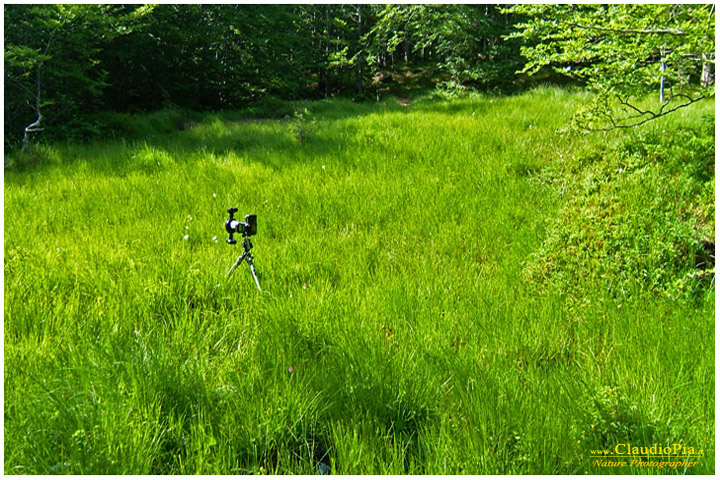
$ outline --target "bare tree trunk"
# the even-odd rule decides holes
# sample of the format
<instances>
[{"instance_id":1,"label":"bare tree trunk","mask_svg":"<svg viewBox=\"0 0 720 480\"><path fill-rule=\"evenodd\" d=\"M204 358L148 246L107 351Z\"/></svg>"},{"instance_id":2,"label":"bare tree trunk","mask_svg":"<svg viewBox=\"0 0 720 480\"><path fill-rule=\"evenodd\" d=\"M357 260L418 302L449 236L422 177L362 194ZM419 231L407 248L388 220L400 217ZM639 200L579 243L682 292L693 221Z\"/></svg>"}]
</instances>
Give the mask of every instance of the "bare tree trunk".
<instances>
[{"instance_id":1,"label":"bare tree trunk","mask_svg":"<svg viewBox=\"0 0 720 480\"><path fill-rule=\"evenodd\" d=\"M409 60L409 52L410 51L409 44L409 34L408 36L410 18L411 19L414 14L410 14L407 18L405 23L404 36L404 62L407 64ZM406 4L405 9L407 13L409 7Z\"/></svg>"},{"instance_id":2,"label":"bare tree trunk","mask_svg":"<svg viewBox=\"0 0 720 480\"><path fill-rule=\"evenodd\" d=\"M407 26L406 29L404 37L404 62L407 64L409 60L409 44L407 30Z\"/></svg>"},{"instance_id":3,"label":"bare tree trunk","mask_svg":"<svg viewBox=\"0 0 720 480\"><path fill-rule=\"evenodd\" d=\"M329 71L328 67L330 36L331 36L330 29L330 4L327 4L326 9L326 35L324 67L325 89L325 98L329 97Z\"/></svg>"},{"instance_id":4,"label":"bare tree trunk","mask_svg":"<svg viewBox=\"0 0 720 480\"><path fill-rule=\"evenodd\" d=\"M42 63L37 66L35 101L34 109L37 115L36 120L28 125L24 129L24 134L22 144L22 151L27 148L29 141L29 133L43 130L40 126L42 115L40 109L41 89L40 91L41 79L41 69Z\"/></svg>"},{"instance_id":5,"label":"bare tree trunk","mask_svg":"<svg viewBox=\"0 0 720 480\"><path fill-rule=\"evenodd\" d=\"M363 32L362 11L362 4L359 4L357 8L358 8L358 47L361 52L363 50L362 39ZM357 78L358 84L358 95L363 95L363 58L361 54L357 64L358 66Z\"/></svg>"},{"instance_id":6,"label":"bare tree trunk","mask_svg":"<svg viewBox=\"0 0 720 480\"><path fill-rule=\"evenodd\" d=\"M715 53L704 54L702 55L703 61L703 66L701 78L701 84L704 89L714 84L715 70Z\"/></svg>"},{"instance_id":7,"label":"bare tree trunk","mask_svg":"<svg viewBox=\"0 0 720 480\"><path fill-rule=\"evenodd\" d=\"M665 50L664 45L661 49L661 66L660 89L660 103L663 104L664 102L664 95L665 71L666 67L665 58Z\"/></svg>"},{"instance_id":8,"label":"bare tree trunk","mask_svg":"<svg viewBox=\"0 0 720 480\"><path fill-rule=\"evenodd\" d=\"M40 110L41 96L41 88L43 68L44 61L40 61L36 66L36 80L34 98L35 103L34 108L37 115L36 120L24 128L24 133L21 150L25 150L29 143L29 133L41 131L44 130L40 126L43 117ZM44 48L43 55L47 56L50 51L52 45L56 34L60 29L60 26L54 31L52 32Z\"/></svg>"}]
</instances>

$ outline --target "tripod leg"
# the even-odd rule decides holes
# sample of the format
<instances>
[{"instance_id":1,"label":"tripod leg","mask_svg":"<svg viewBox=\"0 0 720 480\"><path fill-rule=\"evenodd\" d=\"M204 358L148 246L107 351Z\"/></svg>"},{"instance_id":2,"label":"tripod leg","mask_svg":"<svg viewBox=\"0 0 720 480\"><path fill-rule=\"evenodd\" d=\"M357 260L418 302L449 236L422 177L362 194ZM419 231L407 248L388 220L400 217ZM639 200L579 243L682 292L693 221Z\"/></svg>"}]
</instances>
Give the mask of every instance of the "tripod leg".
<instances>
[{"instance_id":1,"label":"tripod leg","mask_svg":"<svg viewBox=\"0 0 720 480\"><path fill-rule=\"evenodd\" d=\"M250 269L251 274L254 280L259 291L262 292L262 290L260 286L259 281L256 274L253 263L252 262L252 258L248 255L247 259Z\"/></svg>"},{"instance_id":2,"label":"tripod leg","mask_svg":"<svg viewBox=\"0 0 720 480\"><path fill-rule=\"evenodd\" d=\"M246 257L248 255L247 251L240 256L238 258L236 261L228 271L226 274L226 278L228 278L231 274L240 264Z\"/></svg>"}]
</instances>

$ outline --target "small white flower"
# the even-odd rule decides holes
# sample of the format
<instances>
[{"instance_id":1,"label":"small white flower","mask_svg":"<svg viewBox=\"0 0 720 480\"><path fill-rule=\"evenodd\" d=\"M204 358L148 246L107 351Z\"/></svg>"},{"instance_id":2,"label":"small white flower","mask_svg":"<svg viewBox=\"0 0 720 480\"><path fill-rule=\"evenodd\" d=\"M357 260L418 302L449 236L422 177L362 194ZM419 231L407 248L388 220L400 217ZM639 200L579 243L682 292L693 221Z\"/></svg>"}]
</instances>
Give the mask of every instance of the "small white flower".
<instances>
[{"instance_id":1,"label":"small white flower","mask_svg":"<svg viewBox=\"0 0 720 480\"><path fill-rule=\"evenodd\" d=\"M188 240L189 238L189 234L188 236L187 234L183 236L184 240Z\"/></svg>"},{"instance_id":2,"label":"small white flower","mask_svg":"<svg viewBox=\"0 0 720 480\"><path fill-rule=\"evenodd\" d=\"M326 166L324 165L322 165L322 169L325 170Z\"/></svg>"},{"instance_id":3,"label":"small white flower","mask_svg":"<svg viewBox=\"0 0 720 480\"><path fill-rule=\"evenodd\" d=\"M186 225L185 228L187 230L189 230L189 226Z\"/></svg>"},{"instance_id":4,"label":"small white flower","mask_svg":"<svg viewBox=\"0 0 720 480\"><path fill-rule=\"evenodd\" d=\"M216 198L216 193L214 193L212 194L213 198Z\"/></svg>"},{"instance_id":5,"label":"small white flower","mask_svg":"<svg viewBox=\"0 0 720 480\"><path fill-rule=\"evenodd\" d=\"M218 242L217 237L218 236L213 236L212 239L216 244Z\"/></svg>"}]
</instances>

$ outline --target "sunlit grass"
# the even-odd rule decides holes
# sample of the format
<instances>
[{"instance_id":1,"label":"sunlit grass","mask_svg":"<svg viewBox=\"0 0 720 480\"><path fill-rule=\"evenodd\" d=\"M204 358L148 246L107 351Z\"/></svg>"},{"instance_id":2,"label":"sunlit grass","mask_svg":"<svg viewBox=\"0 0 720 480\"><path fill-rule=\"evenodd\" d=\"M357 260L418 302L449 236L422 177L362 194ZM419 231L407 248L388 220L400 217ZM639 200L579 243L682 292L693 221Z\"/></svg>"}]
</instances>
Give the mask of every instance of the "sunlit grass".
<instances>
[{"instance_id":1,"label":"sunlit grass","mask_svg":"<svg viewBox=\"0 0 720 480\"><path fill-rule=\"evenodd\" d=\"M681 443L706 450L705 458L690 473L714 472L714 296L710 291L700 300L677 301L643 290L620 300L609 290L582 283L571 293L553 283L538 286L524 274L532 254L540 250L567 197L563 184L543 181L542 172L589 151L606 151L623 141L622 133L585 136L557 135L585 97L551 88L516 97L473 97L450 101L425 98L406 108L391 99L381 104L357 104L338 100L301 104L292 118L252 121L232 113L198 116L180 129L175 118L139 117L148 132L125 139L38 147L5 173L5 473L298 473L313 474L325 468L332 473L653 473L645 467L610 471L592 466L591 451L629 442L640 445ZM240 249L226 245L223 224L228 206L259 215L254 252L263 292L259 294L243 264L227 281L224 276ZM698 123L711 104L676 122Z\"/></svg>"}]
</instances>

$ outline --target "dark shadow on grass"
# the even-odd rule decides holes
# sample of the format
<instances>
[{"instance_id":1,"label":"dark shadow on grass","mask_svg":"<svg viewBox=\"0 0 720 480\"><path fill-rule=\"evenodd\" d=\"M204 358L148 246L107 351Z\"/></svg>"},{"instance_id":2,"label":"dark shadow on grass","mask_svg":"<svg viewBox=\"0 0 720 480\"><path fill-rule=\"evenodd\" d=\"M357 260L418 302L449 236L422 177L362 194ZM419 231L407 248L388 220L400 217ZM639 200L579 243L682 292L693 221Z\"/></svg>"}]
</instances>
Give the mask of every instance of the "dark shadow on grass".
<instances>
[{"instance_id":1,"label":"dark shadow on grass","mask_svg":"<svg viewBox=\"0 0 720 480\"><path fill-rule=\"evenodd\" d=\"M39 174L49 169L77 165L83 161L83 171L106 176L123 176L137 172L153 174L183 163L207 156L243 155L273 168L281 168L285 165L267 163L265 152L272 151L289 163L300 157L296 153L310 148L314 155L327 155L350 147L340 143L338 138L329 138L316 134L318 123L341 121L369 115L410 111L392 98L379 103L373 102L356 103L348 100L328 100L298 103L294 117L260 119L246 116L241 112L226 112L207 116L201 121L178 122L173 129L148 127L145 134L134 132L126 138L121 135L114 138L82 143L62 142L46 145L35 145L23 152L12 152L5 157L6 183L25 183L25 175Z\"/></svg>"},{"instance_id":2,"label":"dark shadow on grass","mask_svg":"<svg viewBox=\"0 0 720 480\"><path fill-rule=\"evenodd\" d=\"M460 97L451 102L447 101L450 99L434 98L424 99L417 102L410 107L412 111L417 112L450 115L466 114L470 116L482 116L488 109L490 105L489 98L465 98Z\"/></svg>"},{"instance_id":3,"label":"dark shadow on grass","mask_svg":"<svg viewBox=\"0 0 720 480\"><path fill-rule=\"evenodd\" d=\"M434 420L437 394L433 386L403 380L397 371L398 365L384 360L369 361L354 358L358 351L362 351L373 357L373 345L365 345L359 350L353 349L344 351L338 347L330 349L324 362L337 374L332 377L318 377L318 384L314 387L320 391L332 392L327 415L335 424L344 423L348 432L360 432L366 428L397 445L403 453L404 469L407 474L420 473L413 471L413 465L425 464L423 443L433 439L423 438L423 433ZM336 465L337 470L343 473L345 465ZM336 460L336 455L331 452L329 456Z\"/></svg>"}]
</instances>

